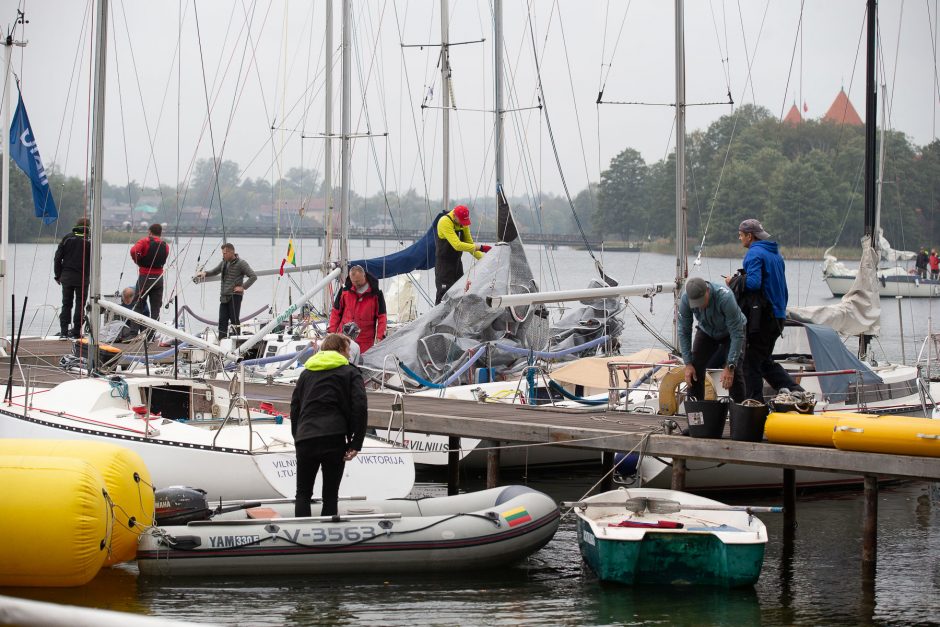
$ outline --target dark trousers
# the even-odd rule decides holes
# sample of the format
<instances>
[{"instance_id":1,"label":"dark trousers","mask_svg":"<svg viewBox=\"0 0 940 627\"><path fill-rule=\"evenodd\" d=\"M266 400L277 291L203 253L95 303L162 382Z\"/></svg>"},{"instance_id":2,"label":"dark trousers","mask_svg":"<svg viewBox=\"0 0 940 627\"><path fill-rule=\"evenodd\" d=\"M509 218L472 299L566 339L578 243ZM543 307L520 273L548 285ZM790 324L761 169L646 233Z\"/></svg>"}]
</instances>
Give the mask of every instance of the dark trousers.
<instances>
[{"instance_id":1,"label":"dark trousers","mask_svg":"<svg viewBox=\"0 0 940 627\"><path fill-rule=\"evenodd\" d=\"M69 335L69 322L72 321L72 336L79 337L81 330L81 323L84 310L84 302L88 292L88 286L75 286L62 284L62 305L59 318L61 334L65 335Z\"/></svg>"},{"instance_id":2,"label":"dark trousers","mask_svg":"<svg viewBox=\"0 0 940 627\"><path fill-rule=\"evenodd\" d=\"M160 310L162 306L162 300L164 288L164 283L162 275L157 276L139 275L137 280L135 297L133 310L142 314L149 301L149 316L155 320L159 320Z\"/></svg>"},{"instance_id":3,"label":"dark trousers","mask_svg":"<svg viewBox=\"0 0 940 627\"><path fill-rule=\"evenodd\" d=\"M435 267L435 278L436 292L435 305L439 304L448 290L463 276L463 267L461 262L455 267L451 268L443 267Z\"/></svg>"},{"instance_id":4,"label":"dark trousers","mask_svg":"<svg viewBox=\"0 0 940 627\"><path fill-rule=\"evenodd\" d=\"M233 328L232 333L236 335L240 332L240 312L243 296L237 294L233 294L229 302L220 302L219 313L219 321L218 326L220 338L227 337L230 324Z\"/></svg>"},{"instance_id":5,"label":"dark trousers","mask_svg":"<svg viewBox=\"0 0 940 627\"><path fill-rule=\"evenodd\" d=\"M786 388L792 391L802 391L803 389L786 371L783 367L772 358L775 343L782 333L783 320L777 319L763 320L757 333L749 334L747 338L747 344L744 356L744 377L747 397L764 403L763 388L763 381L766 380L774 390Z\"/></svg>"},{"instance_id":6,"label":"dark trousers","mask_svg":"<svg viewBox=\"0 0 940 627\"><path fill-rule=\"evenodd\" d=\"M692 346L692 364L695 368L696 379L687 391L688 397L704 401L705 396L704 392L705 384L706 368L715 354L722 352L726 355L731 341L730 336L720 339L715 339L697 329ZM745 385L740 366L734 370L734 378L729 392L733 402L740 403L745 399Z\"/></svg>"},{"instance_id":7,"label":"dark trousers","mask_svg":"<svg viewBox=\"0 0 940 627\"><path fill-rule=\"evenodd\" d=\"M296 517L311 517L311 499L317 474L322 467L323 474L322 489L322 506L320 516L332 516L338 514L338 502L339 490L345 464L344 457L347 448L346 437L342 435L334 435L303 440L295 443L297 462L295 512Z\"/></svg>"}]
</instances>

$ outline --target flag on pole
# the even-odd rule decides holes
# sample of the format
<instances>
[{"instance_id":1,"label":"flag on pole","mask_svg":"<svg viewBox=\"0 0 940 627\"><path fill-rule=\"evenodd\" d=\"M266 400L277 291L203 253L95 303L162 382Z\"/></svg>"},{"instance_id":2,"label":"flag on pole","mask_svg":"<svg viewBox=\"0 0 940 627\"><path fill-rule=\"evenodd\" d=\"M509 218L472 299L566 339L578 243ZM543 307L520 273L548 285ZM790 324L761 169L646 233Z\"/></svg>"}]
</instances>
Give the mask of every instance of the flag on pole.
<instances>
[{"instance_id":1,"label":"flag on pole","mask_svg":"<svg viewBox=\"0 0 940 627\"><path fill-rule=\"evenodd\" d=\"M296 266L296 256L294 247L291 239L289 239L287 252L285 258L283 258L280 266L279 275L283 277L284 271L284 267L286 263Z\"/></svg>"},{"instance_id":2,"label":"flag on pole","mask_svg":"<svg viewBox=\"0 0 940 627\"><path fill-rule=\"evenodd\" d=\"M808 106L805 100L804 101L803 106L803 110L804 112L808 112Z\"/></svg>"},{"instance_id":3,"label":"flag on pole","mask_svg":"<svg viewBox=\"0 0 940 627\"><path fill-rule=\"evenodd\" d=\"M10 155L19 167L31 180L32 192L36 217L41 218L45 224L50 224L56 220L58 216L49 183L27 115L21 93L20 92L17 106L10 130Z\"/></svg>"}]
</instances>

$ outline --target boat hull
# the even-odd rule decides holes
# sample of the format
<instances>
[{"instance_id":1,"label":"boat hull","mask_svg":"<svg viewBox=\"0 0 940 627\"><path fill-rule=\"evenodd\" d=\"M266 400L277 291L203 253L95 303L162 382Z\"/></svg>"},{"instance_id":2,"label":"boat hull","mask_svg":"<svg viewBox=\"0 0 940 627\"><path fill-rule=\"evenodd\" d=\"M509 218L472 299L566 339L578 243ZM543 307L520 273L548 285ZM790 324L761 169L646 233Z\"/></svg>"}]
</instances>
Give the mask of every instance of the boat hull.
<instances>
[{"instance_id":1,"label":"boat hull","mask_svg":"<svg viewBox=\"0 0 940 627\"><path fill-rule=\"evenodd\" d=\"M584 560L601 580L628 585L651 584L738 587L752 586L759 579L767 538L766 526L749 512L740 511L716 501L679 491L645 488L616 490L596 495L575 504L578 542Z\"/></svg>"},{"instance_id":2,"label":"boat hull","mask_svg":"<svg viewBox=\"0 0 940 627\"><path fill-rule=\"evenodd\" d=\"M882 297L931 298L940 297L940 281L932 280L916 279L912 276L879 276L878 284L879 294ZM852 276L826 276L825 280L834 297L840 297L850 291L856 278Z\"/></svg>"},{"instance_id":3,"label":"boat hull","mask_svg":"<svg viewBox=\"0 0 940 627\"><path fill-rule=\"evenodd\" d=\"M356 573L437 572L492 568L511 564L533 553L549 542L559 526L559 509L550 497L525 487L509 486L470 494L419 500L341 501L339 518L282 518L213 520L165 528L141 538L137 558L143 576L260 575ZM292 502L264 508L290 516L293 510Z\"/></svg>"}]
</instances>

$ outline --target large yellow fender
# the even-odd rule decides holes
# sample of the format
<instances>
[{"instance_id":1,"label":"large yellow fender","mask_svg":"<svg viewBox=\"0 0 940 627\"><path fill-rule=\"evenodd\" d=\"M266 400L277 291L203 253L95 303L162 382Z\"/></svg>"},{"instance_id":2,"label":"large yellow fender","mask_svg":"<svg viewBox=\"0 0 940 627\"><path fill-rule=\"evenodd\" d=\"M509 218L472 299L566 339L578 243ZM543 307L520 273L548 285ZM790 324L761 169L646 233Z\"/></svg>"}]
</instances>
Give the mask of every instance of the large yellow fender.
<instances>
[{"instance_id":1,"label":"large yellow fender","mask_svg":"<svg viewBox=\"0 0 940 627\"><path fill-rule=\"evenodd\" d=\"M679 404L677 398L679 387L685 383L684 372L684 366L671 368L661 380L659 390L659 415L676 415ZM710 376L706 375L705 380L705 400L717 400L717 395Z\"/></svg>"},{"instance_id":2,"label":"large yellow fender","mask_svg":"<svg viewBox=\"0 0 940 627\"><path fill-rule=\"evenodd\" d=\"M111 532L111 512L102 475L92 464L77 458L25 455L0 455L0 485L4 486L0 506L0 586L82 586L97 574L106 558L108 542Z\"/></svg>"},{"instance_id":3,"label":"large yellow fender","mask_svg":"<svg viewBox=\"0 0 940 627\"><path fill-rule=\"evenodd\" d=\"M44 456L81 459L93 466L102 477L110 499L113 504L113 532L108 543L108 551L104 566L135 559L138 538L143 529L152 523L154 515L154 493L151 476L139 454L116 444L75 440L0 439L0 455Z\"/></svg>"}]
</instances>

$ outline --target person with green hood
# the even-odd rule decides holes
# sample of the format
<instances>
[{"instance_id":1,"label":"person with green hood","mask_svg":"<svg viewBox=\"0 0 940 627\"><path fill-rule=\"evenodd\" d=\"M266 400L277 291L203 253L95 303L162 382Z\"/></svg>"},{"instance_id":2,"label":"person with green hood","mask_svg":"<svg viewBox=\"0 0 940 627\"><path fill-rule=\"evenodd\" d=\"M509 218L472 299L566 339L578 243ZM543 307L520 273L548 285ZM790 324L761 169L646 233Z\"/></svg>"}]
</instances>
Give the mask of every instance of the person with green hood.
<instances>
[{"instance_id":1,"label":"person with green hood","mask_svg":"<svg viewBox=\"0 0 940 627\"><path fill-rule=\"evenodd\" d=\"M295 517L311 517L311 498L316 477L321 468L323 472L321 517L338 515L338 496L345 463L354 459L363 446L367 422L367 400L363 378L358 368L349 363L349 337L331 332L321 343L320 350L305 363L305 368L298 380L291 399L291 425L297 459L296 478Z\"/></svg>"}]
</instances>

